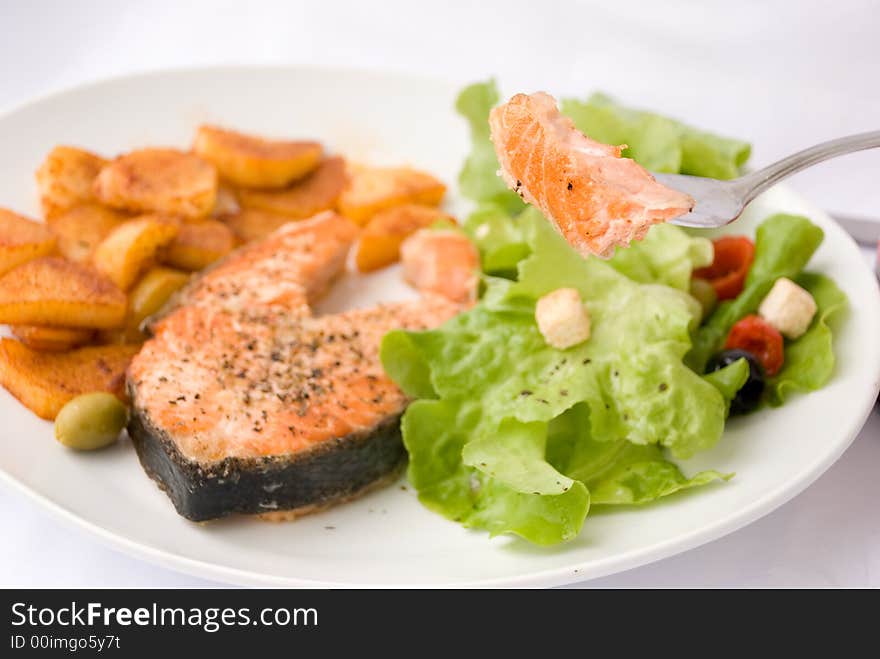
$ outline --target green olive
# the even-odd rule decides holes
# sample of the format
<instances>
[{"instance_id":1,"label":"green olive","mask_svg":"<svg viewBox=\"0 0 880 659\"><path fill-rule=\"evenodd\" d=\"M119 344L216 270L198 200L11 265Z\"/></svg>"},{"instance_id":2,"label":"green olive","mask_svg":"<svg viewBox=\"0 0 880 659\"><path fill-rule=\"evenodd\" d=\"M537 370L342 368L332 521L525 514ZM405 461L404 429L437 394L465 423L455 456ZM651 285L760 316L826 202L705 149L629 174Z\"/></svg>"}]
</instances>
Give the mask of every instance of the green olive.
<instances>
[{"instance_id":1,"label":"green olive","mask_svg":"<svg viewBox=\"0 0 880 659\"><path fill-rule=\"evenodd\" d=\"M712 312L717 304L717 295L714 288L708 280L697 278L692 278L690 286L690 293L700 304L702 308L702 317L705 318Z\"/></svg>"},{"instance_id":2,"label":"green olive","mask_svg":"<svg viewBox=\"0 0 880 659\"><path fill-rule=\"evenodd\" d=\"M103 392L95 392L78 396L69 401L59 412L56 417L54 426L56 439L65 446L78 450L95 450L108 446L117 440L128 419L128 409L116 396Z\"/></svg>"}]
</instances>

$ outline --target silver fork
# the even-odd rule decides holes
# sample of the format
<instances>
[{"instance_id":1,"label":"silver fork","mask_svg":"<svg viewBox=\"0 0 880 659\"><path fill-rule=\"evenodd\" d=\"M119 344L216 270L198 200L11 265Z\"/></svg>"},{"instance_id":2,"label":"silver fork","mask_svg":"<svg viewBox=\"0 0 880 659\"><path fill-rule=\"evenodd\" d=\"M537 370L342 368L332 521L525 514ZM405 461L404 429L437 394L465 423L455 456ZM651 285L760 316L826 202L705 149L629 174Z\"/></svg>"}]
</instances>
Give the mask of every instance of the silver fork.
<instances>
[{"instance_id":1,"label":"silver fork","mask_svg":"<svg viewBox=\"0 0 880 659\"><path fill-rule=\"evenodd\" d=\"M733 222L740 216L746 205L758 195L782 180L795 173L825 160L861 150L880 147L880 130L845 137L825 142L801 151L761 169L728 181L684 175L664 174L654 174L657 180L667 186L689 194L696 202L691 212L671 220L672 224L701 228L717 228Z\"/></svg>"}]
</instances>

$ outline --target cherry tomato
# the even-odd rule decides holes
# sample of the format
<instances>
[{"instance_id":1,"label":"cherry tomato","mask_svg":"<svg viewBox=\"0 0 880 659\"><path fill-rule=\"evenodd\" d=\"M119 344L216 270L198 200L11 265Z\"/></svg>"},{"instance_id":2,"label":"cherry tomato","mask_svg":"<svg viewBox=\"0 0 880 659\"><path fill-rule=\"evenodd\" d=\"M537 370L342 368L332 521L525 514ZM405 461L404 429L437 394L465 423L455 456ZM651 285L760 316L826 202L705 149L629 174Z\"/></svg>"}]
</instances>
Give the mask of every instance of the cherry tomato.
<instances>
[{"instance_id":1,"label":"cherry tomato","mask_svg":"<svg viewBox=\"0 0 880 659\"><path fill-rule=\"evenodd\" d=\"M754 354L760 362L768 376L772 376L778 373L784 362L784 348L782 334L757 315L749 315L737 322L731 329L725 344L725 349L739 349Z\"/></svg>"},{"instance_id":2,"label":"cherry tomato","mask_svg":"<svg viewBox=\"0 0 880 659\"><path fill-rule=\"evenodd\" d=\"M712 265L694 271L693 276L709 280L715 290L719 300L731 299L736 297L743 289L746 276L753 261L755 248L754 243L748 238L744 236L723 236L713 241L714 249L714 259Z\"/></svg>"}]
</instances>

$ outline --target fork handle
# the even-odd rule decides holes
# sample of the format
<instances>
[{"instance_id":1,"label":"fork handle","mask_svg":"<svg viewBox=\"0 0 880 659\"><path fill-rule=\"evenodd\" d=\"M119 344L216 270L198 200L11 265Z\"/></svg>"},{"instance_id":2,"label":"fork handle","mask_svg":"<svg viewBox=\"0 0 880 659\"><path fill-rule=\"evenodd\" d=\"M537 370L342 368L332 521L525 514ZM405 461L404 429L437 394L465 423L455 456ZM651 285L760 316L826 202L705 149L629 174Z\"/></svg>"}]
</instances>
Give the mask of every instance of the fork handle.
<instances>
[{"instance_id":1,"label":"fork handle","mask_svg":"<svg viewBox=\"0 0 880 659\"><path fill-rule=\"evenodd\" d=\"M742 176L735 182L746 203L775 184L793 174L820 162L839 156L863 150L880 147L880 131L872 131L849 136L825 142L803 150L756 171Z\"/></svg>"}]
</instances>

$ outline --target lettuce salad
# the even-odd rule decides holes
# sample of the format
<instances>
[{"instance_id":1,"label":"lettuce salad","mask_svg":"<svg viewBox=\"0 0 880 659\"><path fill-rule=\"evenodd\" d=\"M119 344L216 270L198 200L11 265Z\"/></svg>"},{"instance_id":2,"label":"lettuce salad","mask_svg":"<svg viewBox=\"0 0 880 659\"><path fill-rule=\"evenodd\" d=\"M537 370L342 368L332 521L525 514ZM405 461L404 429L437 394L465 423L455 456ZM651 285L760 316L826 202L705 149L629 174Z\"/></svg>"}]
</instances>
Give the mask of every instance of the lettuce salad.
<instances>
[{"instance_id":1,"label":"lettuce salad","mask_svg":"<svg viewBox=\"0 0 880 659\"><path fill-rule=\"evenodd\" d=\"M460 174L460 190L479 205L463 226L482 252L483 292L477 305L434 331L392 331L382 340L381 357L385 370L414 401L402 418L402 434L410 459L408 477L425 506L465 526L487 530L492 535L512 533L540 545L552 545L577 536L591 507L648 503L676 492L728 479L733 475L710 470L686 476L674 462L712 447L722 436L730 402L749 376L745 359L704 376L703 368L735 321L754 310L779 275L794 278L812 293L820 308L808 333L787 347L785 368L768 384L768 402L781 405L789 391L817 389L827 381L833 367L831 319L846 300L826 276L801 272L822 239L822 232L805 218L777 214L758 229L755 260L743 293L703 320L701 306L688 292L692 271L713 261L712 242L671 225L656 225L642 241L620 250L609 260L582 258L534 208L527 206L501 182L487 124L489 109L500 100L493 82L466 87L456 106L470 124L474 146ZM655 114L622 108L603 95L585 101L563 100L562 107L583 131L600 141L629 144L629 155L651 169L727 178L735 176L750 154L748 144L701 132ZM561 287L576 288L591 312L592 336L587 342L564 351L547 346L535 323L534 310L538 297Z\"/></svg>"}]
</instances>

